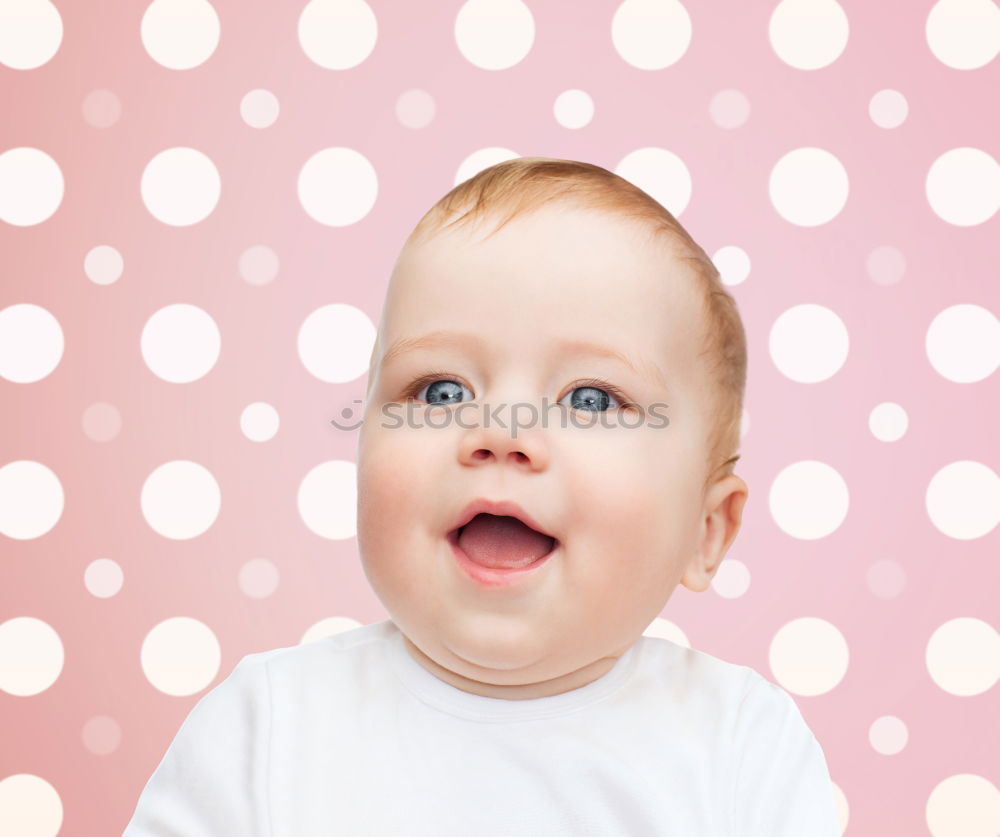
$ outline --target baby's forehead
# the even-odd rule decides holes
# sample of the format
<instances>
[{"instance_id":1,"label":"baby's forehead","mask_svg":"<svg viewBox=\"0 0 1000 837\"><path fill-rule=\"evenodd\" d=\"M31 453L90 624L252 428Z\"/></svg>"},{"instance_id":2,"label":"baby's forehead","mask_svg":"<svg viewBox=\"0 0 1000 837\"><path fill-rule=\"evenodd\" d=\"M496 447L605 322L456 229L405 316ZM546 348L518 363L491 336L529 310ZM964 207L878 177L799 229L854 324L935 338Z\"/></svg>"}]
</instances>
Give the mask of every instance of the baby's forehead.
<instances>
[{"instance_id":1,"label":"baby's forehead","mask_svg":"<svg viewBox=\"0 0 1000 837\"><path fill-rule=\"evenodd\" d=\"M513 214L498 212L415 230L403 247L390 282L390 294L396 296L407 286L407 294L446 293L449 298L471 299L489 290L489 279L512 294L528 293L530 300L547 290L560 294L576 310L592 306L611 306L618 309L636 304L669 306L693 316L700 307L700 289L704 286L686 244L671 231L646 219L617 212L573 205L563 202Z\"/></svg>"},{"instance_id":2,"label":"baby's forehead","mask_svg":"<svg viewBox=\"0 0 1000 837\"><path fill-rule=\"evenodd\" d=\"M388 340L441 330L460 324L479 323L480 312L488 311L487 327L497 327L512 340L533 346L552 343L557 332L595 337L602 342L661 363L667 357L684 364L698 352L700 307L692 267L666 235L657 235L648 224L610 213L555 206L510 219L498 217L430 232L410 241L393 280L391 314L383 319L392 326Z\"/></svg>"},{"instance_id":3,"label":"baby's forehead","mask_svg":"<svg viewBox=\"0 0 1000 837\"><path fill-rule=\"evenodd\" d=\"M525 261L538 264L537 276L562 266L580 275L594 272L611 282L622 283L631 278L654 280L661 290L683 292L685 282L678 282L676 289L669 280L694 276L685 243L669 229L646 218L608 209L598 209L561 202L515 213L495 211L478 216L463 216L447 224L415 231L404 245L399 262L408 266L425 261L432 261L437 272L443 264L459 264L484 260L497 265L510 264L523 274ZM473 282L469 292L476 291Z\"/></svg>"}]
</instances>

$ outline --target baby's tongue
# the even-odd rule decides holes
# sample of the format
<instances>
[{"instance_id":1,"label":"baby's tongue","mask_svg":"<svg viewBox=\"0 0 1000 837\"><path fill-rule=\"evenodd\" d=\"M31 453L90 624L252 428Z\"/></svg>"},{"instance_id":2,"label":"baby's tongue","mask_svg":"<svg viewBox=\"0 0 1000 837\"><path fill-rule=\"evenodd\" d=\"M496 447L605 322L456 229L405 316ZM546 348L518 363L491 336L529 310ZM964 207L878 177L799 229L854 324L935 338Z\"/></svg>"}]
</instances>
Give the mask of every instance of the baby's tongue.
<instances>
[{"instance_id":1,"label":"baby's tongue","mask_svg":"<svg viewBox=\"0 0 1000 837\"><path fill-rule=\"evenodd\" d=\"M458 542L463 551L476 563L491 568L520 568L528 565L550 551L554 544L554 539L532 529L514 517L498 516L482 513L472 519L461 531Z\"/></svg>"}]
</instances>

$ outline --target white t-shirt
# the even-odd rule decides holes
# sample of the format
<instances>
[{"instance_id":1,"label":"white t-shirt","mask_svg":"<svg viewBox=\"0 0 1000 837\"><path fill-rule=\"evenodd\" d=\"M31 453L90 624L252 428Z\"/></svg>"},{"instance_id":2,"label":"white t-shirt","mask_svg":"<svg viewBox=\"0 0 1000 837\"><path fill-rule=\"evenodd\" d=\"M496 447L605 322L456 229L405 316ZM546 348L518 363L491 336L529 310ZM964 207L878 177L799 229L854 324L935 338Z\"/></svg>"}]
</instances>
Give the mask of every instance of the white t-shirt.
<instances>
[{"instance_id":1,"label":"white t-shirt","mask_svg":"<svg viewBox=\"0 0 1000 837\"><path fill-rule=\"evenodd\" d=\"M841 837L825 755L789 694L753 670L659 638L641 636L604 676L582 687L556 696L516 701L483 697L459 690L428 672L410 656L393 621L387 620L302 645L249 654L193 707L142 793L123 837L392 837L488 837L512 835L636 837Z\"/></svg>"}]
</instances>

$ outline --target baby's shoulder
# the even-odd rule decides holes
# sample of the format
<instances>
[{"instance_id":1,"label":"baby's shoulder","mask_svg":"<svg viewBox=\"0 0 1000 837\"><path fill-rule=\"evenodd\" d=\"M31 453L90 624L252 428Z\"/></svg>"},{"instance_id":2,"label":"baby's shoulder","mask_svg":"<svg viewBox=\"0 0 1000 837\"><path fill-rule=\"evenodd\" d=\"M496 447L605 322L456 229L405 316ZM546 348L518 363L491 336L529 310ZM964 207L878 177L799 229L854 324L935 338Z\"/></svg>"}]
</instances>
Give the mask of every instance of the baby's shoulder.
<instances>
[{"instance_id":1,"label":"baby's shoulder","mask_svg":"<svg viewBox=\"0 0 1000 837\"><path fill-rule=\"evenodd\" d=\"M378 653L392 634L393 626L389 620L349 628L321 638L303 642L297 645L277 647L247 654L243 664L253 667L267 667L272 674L279 672L290 674L315 670L317 663L326 666L358 657L368 657Z\"/></svg>"},{"instance_id":2,"label":"baby's shoulder","mask_svg":"<svg viewBox=\"0 0 1000 837\"><path fill-rule=\"evenodd\" d=\"M769 682L751 667L729 661L706 652L676 642L667 638L643 635L642 648L645 676L653 678L660 687L670 689L676 699L681 699L686 696L696 696L700 702L710 701L719 704L739 705L745 697L748 691L756 686L758 682Z\"/></svg>"},{"instance_id":3,"label":"baby's shoulder","mask_svg":"<svg viewBox=\"0 0 1000 837\"><path fill-rule=\"evenodd\" d=\"M321 706L323 701L347 700L360 684L376 686L374 681L388 676L387 646L394 630L393 623L386 621L353 627L316 640L304 642L294 646L280 647L248 654L241 660L239 668L252 672L251 678L264 681L276 707L281 706L283 700L291 700L290 705L302 706L314 699Z\"/></svg>"},{"instance_id":4,"label":"baby's shoulder","mask_svg":"<svg viewBox=\"0 0 1000 837\"><path fill-rule=\"evenodd\" d=\"M677 705L686 705L694 714L703 714L728 721L733 725L751 723L769 724L773 726L804 723L796 701L786 690L750 666L731 662L708 653L660 637L643 637L644 667L645 677L652 678L661 694L666 690Z\"/></svg>"}]
</instances>

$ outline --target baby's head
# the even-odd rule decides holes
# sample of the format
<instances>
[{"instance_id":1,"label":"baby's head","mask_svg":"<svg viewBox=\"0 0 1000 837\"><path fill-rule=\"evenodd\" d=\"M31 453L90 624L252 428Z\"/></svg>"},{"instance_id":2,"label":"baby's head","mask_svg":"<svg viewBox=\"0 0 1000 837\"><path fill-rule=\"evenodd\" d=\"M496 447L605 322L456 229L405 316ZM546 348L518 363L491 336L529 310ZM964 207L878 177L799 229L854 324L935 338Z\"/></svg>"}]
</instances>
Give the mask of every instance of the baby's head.
<instances>
[{"instance_id":1,"label":"baby's head","mask_svg":"<svg viewBox=\"0 0 1000 837\"><path fill-rule=\"evenodd\" d=\"M604 674L662 610L677 584L705 591L739 528L748 486L735 472L746 369L745 336L736 305L708 257L670 213L640 189L603 168L580 162L523 157L493 166L453 189L426 214L406 242L393 271L371 360L364 420L358 444L358 542L365 573L418 663L465 692L512 699L542 697L578 688ZM457 532L477 499L517 504L519 517L555 540L518 538L502 518L479 517L461 531L469 554L518 543L522 552L552 550L514 583L490 586L469 574Z\"/></svg>"}]
</instances>

